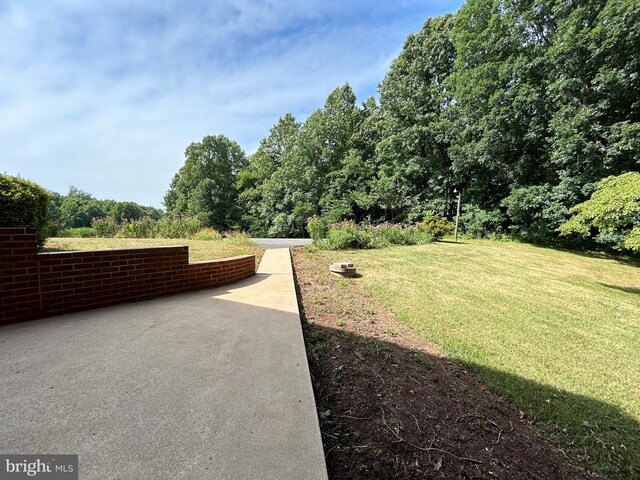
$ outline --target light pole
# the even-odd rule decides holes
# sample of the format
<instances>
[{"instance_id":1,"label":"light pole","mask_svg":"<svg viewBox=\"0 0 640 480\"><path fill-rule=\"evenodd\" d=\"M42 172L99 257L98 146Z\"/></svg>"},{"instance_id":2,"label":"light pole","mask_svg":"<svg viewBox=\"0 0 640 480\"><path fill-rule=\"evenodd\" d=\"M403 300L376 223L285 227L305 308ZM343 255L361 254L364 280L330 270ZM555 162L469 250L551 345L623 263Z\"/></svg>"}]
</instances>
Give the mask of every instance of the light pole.
<instances>
[{"instance_id":1,"label":"light pole","mask_svg":"<svg viewBox=\"0 0 640 480\"><path fill-rule=\"evenodd\" d=\"M458 232L459 221L460 211L461 197L461 193L456 189L454 189L453 193L456 194L457 204L454 235L454 241L457 242Z\"/></svg>"}]
</instances>

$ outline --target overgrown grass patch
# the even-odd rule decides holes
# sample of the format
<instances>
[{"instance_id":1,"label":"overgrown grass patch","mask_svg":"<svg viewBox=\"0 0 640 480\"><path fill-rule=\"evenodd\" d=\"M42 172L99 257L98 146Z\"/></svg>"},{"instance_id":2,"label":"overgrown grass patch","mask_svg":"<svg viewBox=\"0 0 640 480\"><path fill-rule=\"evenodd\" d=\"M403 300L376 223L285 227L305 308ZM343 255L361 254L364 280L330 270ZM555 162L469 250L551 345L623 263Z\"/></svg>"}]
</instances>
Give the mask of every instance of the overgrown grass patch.
<instances>
[{"instance_id":1,"label":"overgrown grass patch","mask_svg":"<svg viewBox=\"0 0 640 480\"><path fill-rule=\"evenodd\" d=\"M632 258L579 254L517 243L467 240L462 243L436 243L422 246L398 247L375 251L351 251L343 257L355 262L362 277L359 281L388 308L423 337L435 343L447 354L475 371L528 418L543 429L556 445L586 468L614 478L630 478L640 474L640 263Z\"/></svg>"}]
</instances>

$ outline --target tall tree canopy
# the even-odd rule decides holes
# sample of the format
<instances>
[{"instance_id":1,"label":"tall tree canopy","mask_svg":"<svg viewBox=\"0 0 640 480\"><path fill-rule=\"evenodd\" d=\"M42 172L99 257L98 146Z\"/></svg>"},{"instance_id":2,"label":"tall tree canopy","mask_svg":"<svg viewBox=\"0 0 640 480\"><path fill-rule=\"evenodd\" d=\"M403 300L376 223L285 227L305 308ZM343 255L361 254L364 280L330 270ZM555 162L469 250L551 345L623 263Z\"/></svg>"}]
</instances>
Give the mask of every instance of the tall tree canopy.
<instances>
[{"instance_id":1,"label":"tall tree canopy","mask_svg":"<svg viewBox=\"0 0 640 480\"><path fill-rule=\"evenodd\" d=\"M201 142L195 142L188 146L185 152L185 162L173 179L164 200L168 213L196 215L208 226L221 230L225 230L237 224L242 217L238 204L238 192L236 186L237 174L246 164L245 154L237 143L222 135L204 137Z\"/></svg>"},{"instance_id":2,"label":"tall tree canopy","mask_svg":"<svg viewBox=\"0 0 640 480\"><path fill-rule=\"evenodd\" d=\"M219 153L233 143L223 137L210 137L187 148L187 162L175 178L165 200L169 211L204 214L212 226L227 226L239 220L233 187L236 170L243 224L255 234L275 236L304 235L307 216L318 215L331 222L347 218L359 221L414 221L429 213L451 216L454 212L454 188L462 192L464 229L476 235L508 233L527 240L545 242L566 242L568 237L559 236L558 227L568 220L572 206L588 199L602 178L640 170L640 3L636 0L588 0L580 3L561 0L468 0L457 13L427 19L420 31L410 35L379 86L379 104L373 97L358 106L353 89L346 83L329 94L324 105L299 124L290 113L279 119L244 167Z\"/></svg>"}]
</instances>

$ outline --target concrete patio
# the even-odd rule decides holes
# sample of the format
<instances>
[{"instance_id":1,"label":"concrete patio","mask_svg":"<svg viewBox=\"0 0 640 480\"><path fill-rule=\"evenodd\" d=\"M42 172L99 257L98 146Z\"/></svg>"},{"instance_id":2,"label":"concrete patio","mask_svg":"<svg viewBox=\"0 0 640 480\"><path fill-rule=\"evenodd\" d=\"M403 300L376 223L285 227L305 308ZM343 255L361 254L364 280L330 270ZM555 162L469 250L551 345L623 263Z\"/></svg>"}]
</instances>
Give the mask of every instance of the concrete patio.
<instances>
[{"instance_id":1,"label":"concrete patio","mask_svg":"<svg viewBox=\"0 0 640 480\"><path fill-rule=\"evenodd\" d=\"M79 454L80 479L122 478L223 479L325 479L327 475L299 317L288 249L267 250L256 276L231 286L0 327L0 450L4 453L56 453Z\"/></svg>"}]
</instances>

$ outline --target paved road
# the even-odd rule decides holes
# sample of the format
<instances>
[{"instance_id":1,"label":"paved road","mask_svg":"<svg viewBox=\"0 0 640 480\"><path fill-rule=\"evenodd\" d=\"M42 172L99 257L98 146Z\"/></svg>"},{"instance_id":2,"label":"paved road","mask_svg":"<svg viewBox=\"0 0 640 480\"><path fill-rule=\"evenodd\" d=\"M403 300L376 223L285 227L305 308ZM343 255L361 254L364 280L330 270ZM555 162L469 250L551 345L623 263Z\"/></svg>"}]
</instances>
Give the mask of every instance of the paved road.
<instances>
[{"instance_id":1,"label":"paved road","mask_svg":"<svg viewBox=\"0 0 640 480\"><path fill-rule=\"evenodd\" d=\"M266 251L256 276L231 286L0 327L0 449L6 453L78 453L81 479L202 479L229 480L258 479L325 480L327 476L310 377L307 364L288 249Z\"/></svg>"},{"instance_id":2,"label":"paved road","mask_svg":"<svg viewBox=\"0 0 640 480\"><path fill-rule=\"evenodd\" d=\"M311 239L303 238L299 239L287 238L253 238L252 240L256 241L259 244L266 249L282 248L286 248L311 244Z\"/></svg>"}]
</instances>

